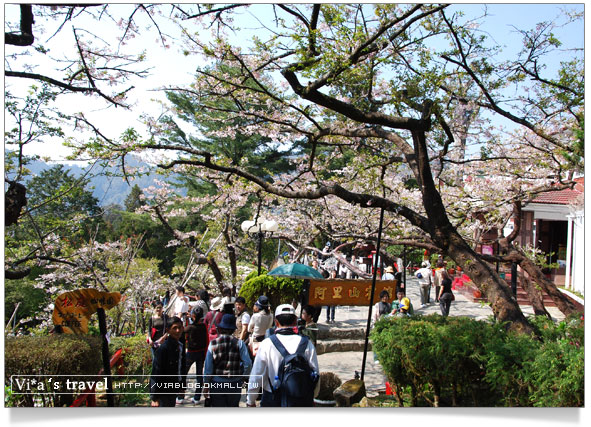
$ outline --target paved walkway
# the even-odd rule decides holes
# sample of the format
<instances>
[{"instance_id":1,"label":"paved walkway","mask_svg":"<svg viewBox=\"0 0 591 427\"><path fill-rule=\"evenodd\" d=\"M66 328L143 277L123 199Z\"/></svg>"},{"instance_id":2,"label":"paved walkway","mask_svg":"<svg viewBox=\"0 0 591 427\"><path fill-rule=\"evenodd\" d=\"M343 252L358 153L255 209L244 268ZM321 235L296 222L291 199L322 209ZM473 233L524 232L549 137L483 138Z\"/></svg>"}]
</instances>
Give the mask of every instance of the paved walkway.
<instances>
[{"instance_id":1,"label":"paved walkway","mask_svg":"<svg viewBox=\"0 0 591 427\"><path fill-rule=\"evenodd\" d=\"M355 372L362 373L363 351L350 351L346 352L337 352L325 353L318 356L320 372L334 372L343 382L355 378ZM369 307L337 307L334 324L325 324L325 310L320 314L319 323L321 327L340 328L366 328ZM487 320L493 317L492 309L486 304L472 302L460 293L455 292L456 300L451 304L450 316L465 316L480 320ZM367 354L364 379L368 396L376 396L379 390L384 390L386 379L380 365L375 363L371 349ZM434 289L431 293L431 304L424 308L420 308L420 296L418 282L413 276L407 279L407 296L411 300L416 314L426 315L440 312L439 304L434 302ZM558 320L563 319L564 315L554 307L546 307L552 317ZM203 399L196 405L190 402L190 397L188 394L185 403L177 406L203 406ZM522 311L527 315L533 315L532 306L522 306ZM245 406L245 396L243 396L240 406Z\"/></svg>"}]
</instances>

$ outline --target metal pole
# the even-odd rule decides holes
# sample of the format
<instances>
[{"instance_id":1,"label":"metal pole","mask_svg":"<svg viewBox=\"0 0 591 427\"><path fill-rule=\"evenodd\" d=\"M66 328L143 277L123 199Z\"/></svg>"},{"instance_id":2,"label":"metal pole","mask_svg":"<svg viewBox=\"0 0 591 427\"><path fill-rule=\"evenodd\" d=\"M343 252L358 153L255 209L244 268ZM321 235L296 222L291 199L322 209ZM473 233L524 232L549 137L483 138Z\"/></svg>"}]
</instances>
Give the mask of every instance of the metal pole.
<instances>
[{"instance_id":1,"label":"metal pole","mask_svg":"<svg viewBox=\"0 0 591 427\"><path fill-rule=\"evenodd\" d=\"M257 245L258 251L258 276L262 275L261 274L262 251L262 246L263 232L259 230L258 235L258 241Z\"/></svg>"},{"instance_id":2,"label":"metal pole","mask_svg":"<svg viewBox=\"0 0 591 427\"><path fill-rule=\"evenodd\" d=\"M403 271L403 275L404 291L405 297L406 295L406 290L407 292L406 285L407 282L406 277L406 260L407 262L406 253L406 245L403 245L403 267L402 265Z\"/></svg>"},{"instance_id":3,"label":"metal pole","mask_svg":"<svg viewBox=\"0 0 591 427\"><path fill-rule=\"evenodd\" d=\"M110 358L107 337L106 316L104 308L97 308L97 314L98 316L100 333L102 338L102 349L103 369L104 373L107 378L107 387L106 391L107 395L107 407L115 407L114 403L112 383L110 364Z\"/></svg>"},{"instance_id":4,"label":"metal pole","mask_svg":"<svg viewBox=\"0 0 591 427\"><path fill-rule=\"evenodd\" d=\"M360 378L363 382L364 377L368 346L369 342L369 334L371 325L371 321L373 304L377 274L378 264L378 257L376 256L374 260L374 270L373 274L369 305L368 316L366 330L364 349L361 374ZM384 208L381 208L377 242L376 255L379 254L381 242L382 229L383 225L384 213Z\"/></svg>"}]
</instances>

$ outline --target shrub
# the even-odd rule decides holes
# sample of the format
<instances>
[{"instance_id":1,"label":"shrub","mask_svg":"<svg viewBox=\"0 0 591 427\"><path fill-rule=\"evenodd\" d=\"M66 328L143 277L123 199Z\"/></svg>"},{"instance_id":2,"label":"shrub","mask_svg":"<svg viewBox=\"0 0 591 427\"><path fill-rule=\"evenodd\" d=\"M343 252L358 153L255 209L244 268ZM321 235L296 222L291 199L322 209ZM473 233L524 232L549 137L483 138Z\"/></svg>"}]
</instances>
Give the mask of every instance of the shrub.
<instances>
[{"instance_id":1,"label":"shrub","mask_svg":"<svg viewBox=\"0 0 591 427\"><path fill-rule=\"evenodd\" d=\"M479 321L467 318L432 315L406 318L382 318L376 324L371 336L375 350L391 384L395 387L400 406L407 400L410 393L410 405L415 406L427 405L502 406L582 406L584 401L584 327L582 319L575 316L557 324L548 319L532 319L533 324L540 332L538 338L508 332L502 324Z\"/></svg>"},{"instance_id":2,"label":"shrub","mask_svg":"<svg viewBox=\"0 0 591 427\"><path fill-rule=\"evenodd\" d=\"M335 374L331 372L320 372L320 387L319 392L317 398L319 400L329 401L334 400L334 392L342 383L341 379Z\"/></svg>"},{"instance_id":3,"label":"shrub","mask_svg":"<svg viewBox=\"0 0 591 427\"><path fill-rule=\"evenodd\" d=\"M87 336L65 335L54 335L50 336L33 336L5 337L5 385L10 386L10 376L27 375L67 375L71 380L84 379L76 375L96 375L102 366L101 357L101 338ZM59 406L70 405L73 401L74 394L19 394L11 393L11 403L17 406L34 406L35 402L41 400L43 406Z\"/></svg>"},{"instance_id":4,"label":"shrub","mask_svg":"<svg viewBox=\"0 0 591 427\"><path fill-rule=\"evenodd\" d=\"M151 373L151 355L150 348L146 341L146 337L142 335L131 337L117 337L111 338L109 346L111 356L120 348L124 348L124 369L126 375L149 376Z\"/></svg>"},{"instance_id":5,"label":"shrub","mask_svg":"<svg viewBox=\"0 0 591 427\"><path fill-rule=\"evenodd\" d=\"M301 294L303 285L302 280L286 278L279 278L268 276L265 272L259 276L250 274L240 290L239 295L245 298L247 307L252 307L260 295L266 295L269 299L272 308L285 303L289 303Z\"/></svg>"}]
</instances>

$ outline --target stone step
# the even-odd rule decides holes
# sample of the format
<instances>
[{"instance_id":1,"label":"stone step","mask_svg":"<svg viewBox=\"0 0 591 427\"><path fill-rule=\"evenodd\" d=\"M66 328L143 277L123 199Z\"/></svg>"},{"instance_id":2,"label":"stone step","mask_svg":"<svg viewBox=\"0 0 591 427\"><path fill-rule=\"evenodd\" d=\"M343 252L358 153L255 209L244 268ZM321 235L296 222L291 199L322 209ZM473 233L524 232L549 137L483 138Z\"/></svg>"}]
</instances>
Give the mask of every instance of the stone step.
<instances>
[{"instance_id":1,"label":"stone step","mask_svg":"<svg viewBox=\"0 0 591 427\"><path fill-rule=\"evenodd\" d=\"M329 340L318 340L316 347L317 354L331 353L336 352L364 352L365 340L363 339L331 339ZM372 350L371 349L371 341L368 342L368 351Z\"/></svg>"},{"instance_id":2,"label":"stone step","mask_svg":"<svg viewBox=\"0 0 591 427\"><path fill-rule=\"evenodd\" d=\"M332 325L328 325L318 324L318 340L339 339L365 339L365 328L363 327L352 325L353 326Z\"/></svg>"}]
</instances>

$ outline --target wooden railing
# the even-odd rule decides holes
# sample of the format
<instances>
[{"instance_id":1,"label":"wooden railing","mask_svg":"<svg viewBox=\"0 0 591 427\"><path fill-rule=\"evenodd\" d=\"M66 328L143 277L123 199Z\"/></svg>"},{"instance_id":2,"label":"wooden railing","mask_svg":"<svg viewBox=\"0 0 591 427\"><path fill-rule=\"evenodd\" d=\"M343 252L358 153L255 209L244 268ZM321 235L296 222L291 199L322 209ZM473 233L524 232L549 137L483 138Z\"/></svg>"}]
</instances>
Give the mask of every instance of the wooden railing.
<instances>
[{"instance_id":1,"label":"wooden railing","mask_svg":"<svg viewBox=\"0 0 591 427\"><path fill-rule=\"evenodd\" d=\"M83 406L83 404L87 407L96 407L96 384L89 388L85 389L82 393L73 403L70 407L78 407ZM120 349L110 358L110 366L112 370L117 365L117 375L123 375L124 371L124 349ZM103 374L103 369L101 369L98 374L99 376Z\"/></svg>"}]
</instances>

